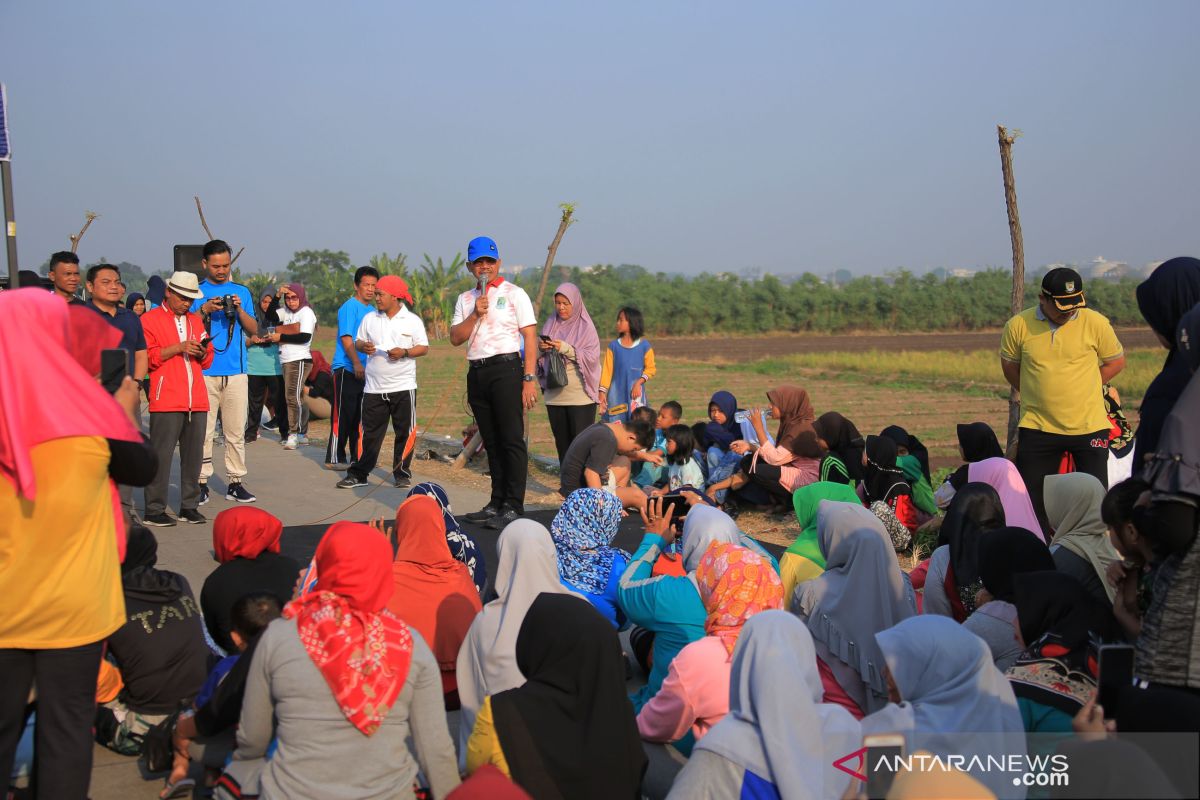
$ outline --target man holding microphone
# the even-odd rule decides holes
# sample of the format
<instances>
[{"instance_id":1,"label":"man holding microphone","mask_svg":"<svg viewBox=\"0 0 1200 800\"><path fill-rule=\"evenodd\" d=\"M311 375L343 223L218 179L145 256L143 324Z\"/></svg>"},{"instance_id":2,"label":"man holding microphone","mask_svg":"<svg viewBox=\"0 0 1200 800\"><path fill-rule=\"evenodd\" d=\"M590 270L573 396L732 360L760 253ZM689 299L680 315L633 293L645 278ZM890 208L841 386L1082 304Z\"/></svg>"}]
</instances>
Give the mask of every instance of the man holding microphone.
<instances>
[{"instance_id":1,"label":"man holding microphone","mask_svg":"<svg viewBox=\"0 0 1200 800\"><path fill-rule=\"evenodd\" d=\"M526 291L499 275L502 264L495 241L481 235L468 244L468 267L477 280L477 287L461 294L456 303L449 337L454 346L466 344L469 367L467 385L468 399L487 452L491 482L491 498L482 510L465 515L469 521L486 523L485 527L498 530L523 515L528 459L524 435L523 412L533 407L537 400L536 361L538 356L536 316Z\"/></svg>"}]
</instances>

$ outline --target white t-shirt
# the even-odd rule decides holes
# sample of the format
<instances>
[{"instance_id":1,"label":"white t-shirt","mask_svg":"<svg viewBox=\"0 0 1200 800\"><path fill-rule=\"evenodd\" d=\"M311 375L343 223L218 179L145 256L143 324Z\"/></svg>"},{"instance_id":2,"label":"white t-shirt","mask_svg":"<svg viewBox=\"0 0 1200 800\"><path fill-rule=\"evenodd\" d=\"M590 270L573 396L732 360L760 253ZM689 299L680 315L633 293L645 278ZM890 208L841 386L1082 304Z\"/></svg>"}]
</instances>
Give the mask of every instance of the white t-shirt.
<instances>
[{"instance_id":1,"label":"white t-shirt","mask_svg":"<svg viewBox=\"0 0 1200 800\"><path fill-rule=\"evenodd\" d=\"M302 344L279 343L279 349L280 363L287 363L311 358L311 337L315 332L317 325L315 313L310 306L304 306L294 312L284 309L279 309L280 324L285 325L299 323L300 327L299 333L310 333L310 340Z\"/></svg>"},{"instance_id":2,"label":"white t-shirt","mask_svg":"<svg viewBox=\"0 0 1200 800\"><path fill-rule=\"evenodd\" d=\"M371 312L363 318L355 337L356 341L366 341L375 345L377 351L369 357L359 353L365 360L365 393L377 394L417 389L415 359L405 357L395 361L388 360L387 351L396 348L410 348L428 345L424 322L402 304L400 309L391 319L382 311Z\"/></svg>"},{"instance_id":3,"label":"white t-shirt","mask_svg":"<svg viewBox=\"0 0 1200 800\"><path fill-rule=\"evenodd\" d=\"M503 280L499 285L485 287L489 301L489 310L478 324L473 337L468 339L467 359L476 360L498 355L520 352L522 343L520 328L536 325L536 319L530 299L524 290L508 280ZM470 315L480 294L475 288L461 294L457 300L451 324L456 326Z\"/></svg>"}]
</instances>

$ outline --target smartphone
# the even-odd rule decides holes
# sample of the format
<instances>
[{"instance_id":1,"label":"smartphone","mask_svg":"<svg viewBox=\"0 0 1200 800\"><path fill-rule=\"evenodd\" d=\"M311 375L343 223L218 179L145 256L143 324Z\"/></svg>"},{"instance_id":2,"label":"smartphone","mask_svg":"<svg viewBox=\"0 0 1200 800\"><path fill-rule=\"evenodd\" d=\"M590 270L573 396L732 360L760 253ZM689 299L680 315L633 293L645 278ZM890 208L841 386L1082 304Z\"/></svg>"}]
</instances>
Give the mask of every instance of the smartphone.
<instances>
[{"instance_id":1,"label":"smartphone","mask_svg":"<svg viewBox=\"0 0 1200 800\"><path fill-rule=\"evenodd\" d=\"M552 341L552 337L545 335L540 335L540 339L544 342L548 343Z\"/></svg>"},{"instance_id":2,"label":"smartphone","mask_svg":"<svg viewBox=\"0 0 1200 800\"><path fill-rule=\"evenodd\" d=\"M100 380L102 385L110 394L114 394L118 390L124 379L129 374L128 355L124 349L106 349L101 352L101 361Z\"/></svg>"},{"instance_id":3,"label":"smartphone","mask_svg":"<svg viewBox=\"0 0 1200 800\"><path fill-rule=\"evenodd\" d=\"M1098 702L1103 709L1105 719L1114 719L1117 714L1119 697L1122 687L1133 685L1134 647L1128 644L1104 644L1099 647L1098 664Z\"/></svg>"},{"instance_id":4,"label":"smartphone","mask_svg":"<svg viewBox=\"0 0 1200 800\"><path fill-rule=\"evenodd\" d=\"M670 508L674 508L673 520L677 520L687 515L690 505L687 500L683 495L666 495L661 497L662 503L662 512L665 516Z\"/></svg>"},{"instance_id":5,"label":"smartphone","mask_svg":"<svg viewBox=\"0 0 1200 800\"><path fill-rule=\"evenodd\" d=\"M885 798L895 778L899 761L904 758L905 744L904 736L899 734L881 734L864 736L864 745L866 749L866 760L862 769L867 776L867 797L872 800Z\"/></svg>"},{"instance_id":6,"label":"smartphone","mask_svg":"<svg viewBox=\"0 0 1200 800\"><path fill-rule=\"evenodd\" d=\"M210 344L212 340L212 336L205 335L200 341L199 343L202 348L206 348Z\"/></svg>"}]
</instances>

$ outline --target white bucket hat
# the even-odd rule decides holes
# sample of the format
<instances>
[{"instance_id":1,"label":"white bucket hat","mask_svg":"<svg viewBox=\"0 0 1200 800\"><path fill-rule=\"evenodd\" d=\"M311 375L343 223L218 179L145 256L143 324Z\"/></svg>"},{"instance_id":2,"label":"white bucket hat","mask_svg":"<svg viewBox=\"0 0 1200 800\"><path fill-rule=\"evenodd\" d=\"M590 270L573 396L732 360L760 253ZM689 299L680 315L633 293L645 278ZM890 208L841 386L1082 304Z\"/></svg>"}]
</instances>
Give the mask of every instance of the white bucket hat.
<instances>
[{"instance_id":1,"label":"white bucket hat","mask_svg":"<svg viewBox=\"0 0 1200 800\"><path fill-rule=\"evenodd\" d=\"M193 273L185 271L175 271L166 283L167 288L179 295L193 300L200 299L203 295L199 288L197 276Z\"/></svg>"}]
</instances>

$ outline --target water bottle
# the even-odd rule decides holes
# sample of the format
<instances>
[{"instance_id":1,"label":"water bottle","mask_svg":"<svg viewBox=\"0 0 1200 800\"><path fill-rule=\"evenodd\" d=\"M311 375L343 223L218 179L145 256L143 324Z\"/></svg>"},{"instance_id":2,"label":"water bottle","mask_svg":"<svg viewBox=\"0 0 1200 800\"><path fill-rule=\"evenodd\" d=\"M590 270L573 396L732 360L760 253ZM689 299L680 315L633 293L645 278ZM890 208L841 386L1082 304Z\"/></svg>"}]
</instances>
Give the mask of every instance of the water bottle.
<instances>
[{"instance_id":1,"label":"water bottle","mask_svg":"<svg viewBox=\"0 0 1200 800\"><path fill-rule=\"evenodd\" d=\"M746 410L738 410L734 416L734 421L740 424L746 422L751 419L751 412Z\"/></svg>"}]
</instances>

